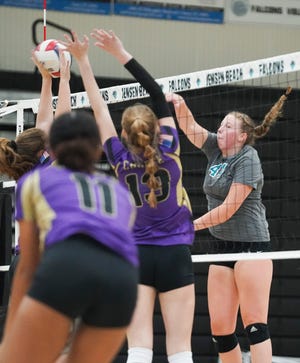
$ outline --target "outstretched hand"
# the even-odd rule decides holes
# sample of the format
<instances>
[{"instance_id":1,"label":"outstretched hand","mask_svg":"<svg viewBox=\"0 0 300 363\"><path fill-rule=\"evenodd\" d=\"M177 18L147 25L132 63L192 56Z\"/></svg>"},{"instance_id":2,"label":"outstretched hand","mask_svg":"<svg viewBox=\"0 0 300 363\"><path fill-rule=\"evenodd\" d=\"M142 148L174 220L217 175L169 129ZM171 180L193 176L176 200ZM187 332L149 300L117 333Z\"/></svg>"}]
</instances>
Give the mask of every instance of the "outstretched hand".
<instances>
[{"instance_id":1,"label":"outstretched hand","mask_svg":"<svg viewBox=\"0 0 300 363\"><path fill-rule=\"evenodd\" d=\"M106 31L102 29L94 29L91 33L91 37L92 37L97 41L93 44L98 47L104 50L115 57L123 64L124 64L129 61L132 57L126 50L124 47L122 42L119 38L112 30Z\"/></svg>"},{"instance_id":2,"label":"outstretched hand","mask_svg":"<svg viewBox=\"0 0 300 363\"><path fill-rule=\"evenodd\" d=\"M81 41L75 31L72 31L73 40L68 34L64 34L65 41L61 41L61 42L76 60L79 61L87 57L89 45L89 38L85 35L83 36L83 40Z\"/></svg>"},{"instance_id":3,"label":"outstretched hand","mask_svg":"<svg viewBox=\"0 0 300 363\"><path fill-rule=\"evenodd\" d=\"M46 79L50 79L52 78L51 75L48 70L44 67L43 63L38 60L35 53L35 50L32 50L31 53L31 59L38 69L42 77L42 78Z\"/></svg>"},{"instance_id":4,"label":"outstretched hand","mask_svg":"<svg viewBox=\"0 0 300 363\"><path fill-rule=\"evenodd\" d=\"M125 49L121 41L115 34L112 30L108 31L108 32L102 29L95 29L91 32L91 36L96 40L95 45L111 54L111 55L116 56Z\"/></svg>"}]
</instances>

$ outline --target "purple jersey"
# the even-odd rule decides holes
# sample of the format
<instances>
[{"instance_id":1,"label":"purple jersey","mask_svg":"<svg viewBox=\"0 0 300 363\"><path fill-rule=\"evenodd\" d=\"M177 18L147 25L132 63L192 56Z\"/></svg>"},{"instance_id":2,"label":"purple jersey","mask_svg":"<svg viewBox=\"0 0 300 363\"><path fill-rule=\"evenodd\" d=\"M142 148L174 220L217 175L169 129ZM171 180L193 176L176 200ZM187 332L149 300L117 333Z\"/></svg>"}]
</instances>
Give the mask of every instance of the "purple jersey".
<instances>
[{"instance_id":1,"label":"purple jersey","mask_svg":"<svg viewBox=\"0 0 300 363\"><path fill-rule=\"evenodd\" d=\"M149 188L146 183L148 176L145 170L144 158L141 156L139 160L133 155L128 150L117 137L113 137L107 140L104 147L107 157L121 183L129 189L134 197L137 208L137 216L134 227L134 233L137 244L158 245L164 246L182 244L192 244L194 239L194 231L190 203L186 192L182 185L182 168L179 156L180 152L179 140L177 130L171 127L163 126L160 129L160 138L159 149L160 153L159 168L155 175L160 180L161 186L156 192L157 202L157 208L151 208L147 200L149 192Z\"/></svg>"},{"instance_id":2,"label":"purple jersey","mask_svg":"<svg viewBox=\"0 0 300 363\"><path fill-rule=\"evenodd\" d=\"M53 161L50 157L47 151L44 151L44 152L40 158L39 162L33 166L33 168L25 174L26 176L35 171L39 169L48 167L49 166L53 163ZM14 248L15 254L19 254L20 252L20 247L18 242ZM19 182L18 180L17 185Z\"/></svg>"},{"instance_id":3,"label":"purple jersey","mask_svg":"<svg viewBox=\"0 0 300 363\"><path fill-rule=\"evenodd\" d=\"M114 178L101 174L90 174L78 172L74 172L59 166L52 166L47 168L39 169L18 181L16 196L16 220L34 220L39 228L40 242L46 248L72 235L81 233L90 236L126 259L133 264L137 266L137 252L132 233L132 227L135 219L136 209L130 193Z\"/></svg>"}]
</instances>

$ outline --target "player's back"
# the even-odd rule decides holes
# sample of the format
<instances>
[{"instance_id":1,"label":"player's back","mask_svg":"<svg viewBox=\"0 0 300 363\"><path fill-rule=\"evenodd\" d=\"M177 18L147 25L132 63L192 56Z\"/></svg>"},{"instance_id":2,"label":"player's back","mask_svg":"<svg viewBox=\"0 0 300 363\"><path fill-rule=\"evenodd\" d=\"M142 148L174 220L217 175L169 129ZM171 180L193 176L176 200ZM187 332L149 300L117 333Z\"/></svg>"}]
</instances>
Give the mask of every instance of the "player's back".
<instances>
[{"instance_id":1,"label":"player's back","mask_svg":"<svg viewBox=\"0 0 300 363\"><path fill-rule=\"evenodd\" d=\"M45 169L39 170L25 178L18 189L19 197L17 197L18 203L19 217L25 217L30 216L36 220L40 230L40 236L46 247L76 233L82 233L88 235L127 258L131 259L133 241L132 228L135 217L135 207L131 196L125 188L115 179L106 175L97 173L93 174L74 172L62 167L52 166ZM22 206L20 201L26 201Z\"/></svg>"}]
</instances>

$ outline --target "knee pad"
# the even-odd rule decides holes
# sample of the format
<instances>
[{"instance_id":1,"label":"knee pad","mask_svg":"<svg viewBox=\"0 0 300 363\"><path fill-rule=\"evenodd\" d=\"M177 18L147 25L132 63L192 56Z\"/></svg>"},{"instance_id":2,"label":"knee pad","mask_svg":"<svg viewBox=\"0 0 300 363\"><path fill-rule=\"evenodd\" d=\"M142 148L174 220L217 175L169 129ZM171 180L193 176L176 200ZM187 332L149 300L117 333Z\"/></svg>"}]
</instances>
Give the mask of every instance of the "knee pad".
<instances>
[{"instance_id":1,"label":"knee pad","mask_svg":"<svg viewBox=\"0 0 300 363\"><path fill-rule=\"evenodd\" d=\"M168 362L171 363L193 363L192 352L190 351L182 351L184 352L179 352L168 356Z\"/></svg>"},{"instance_id":2,"label":"knee pad","mask_svg":"<svg viewBox=\"0 0 300 363\"><path fill-rule=\"evenodd\" d=\"M235 333L231 334L218 336L217 335L213 335L212 338L213 342L216 343L217 347L219 353L223 353L228 352L232 350L238 345L238 341L237 337Z\"/></svg>"},{"instance_id":3,"label":"knee pad","mask_svg":"<svg viewBox=\"0 0 300 363\"><path fill-rule=\"evenodd\" d=\"M126 363L151 363L152 361L153 356L153 352L151 349L140 347L135 347L128 349L128 357Z\"/></svg>"},{"instance_id":4,"label":"knee pad","mask_svg":"<svg viewBox=\"0 0 300 363\"><path fill-rule=\"evenodd\" d=\"M268 330L268 325L263 323L255 323L248 325L245 329L246 334L249 341L250 345L254 345L262 342L266 340L270 339L269 328Z\"/></svg>"}]
</instances>

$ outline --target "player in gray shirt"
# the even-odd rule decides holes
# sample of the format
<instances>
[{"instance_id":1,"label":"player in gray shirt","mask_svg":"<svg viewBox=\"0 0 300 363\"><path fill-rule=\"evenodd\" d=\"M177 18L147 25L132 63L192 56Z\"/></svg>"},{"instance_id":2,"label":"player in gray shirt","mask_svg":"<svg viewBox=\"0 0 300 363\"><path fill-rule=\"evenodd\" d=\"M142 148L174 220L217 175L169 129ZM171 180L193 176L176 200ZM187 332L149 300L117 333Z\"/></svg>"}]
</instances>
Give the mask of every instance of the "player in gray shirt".
<instances>
[{"instance_id":1,"label":"player in gray shirt","mask_svg":"<svg viewBox=\"0 0 300 363\"><path fill-rule=\"evenodd\" d=\"M182 97L176 94L167 94L166 99L173 103L177 119L180 127L192 143L203 151L207 157L208 161L203 188L208 202L208 212L194 221L195 230L200 230L208 228L214 239L212 253L264 252L270 250L270 238L264 205L261 200L261 193L263 185L263 174L260 160L256 151L252 146L257 138L263 137L269 130L271 125L276 121L291 90L289 87L284 95L282 95L265 117L262 123L256 126L249 116L240 112L234 111L226 115L216 133L211 133L197 123ZM208 303L213 340L216 345L222 363L242 363L241 350L235 333L238 312L240 308L244 328L250 344L251 358L251 363L272 363L272 350L270 336L267 323L269 299L273 268L271 260L241 260L232 262L212 263L209 268L208 277Z\"/></svg>"},{"instance_id":2,"label":"player in gray shirt","mask_svg":"<svg viewBox=\"0 0 300 363\"><path fill-rule=\"evenodd\" d=\"M226 198L233 183L245 185L251 188L251 192L231 217L220 224L209 226L210 233L217 238L228 241L253 242L265 242L270 240L264 205L261 200L261 193L263 185L263 174L260 161L256 150L251 146L246 144L240 151L233 155L227 156L223 156L218 146L217 134L208 133L207 139L202 148L208 159L208 164L203 187L208 203L208 210L210 211L220 206ZM221 134L223 128L228 126L224 125L219 128L219 134Z\"/></svg>"}]
</instances>

